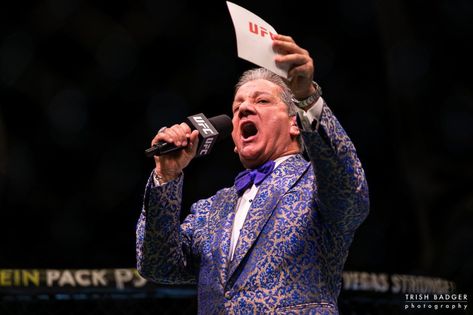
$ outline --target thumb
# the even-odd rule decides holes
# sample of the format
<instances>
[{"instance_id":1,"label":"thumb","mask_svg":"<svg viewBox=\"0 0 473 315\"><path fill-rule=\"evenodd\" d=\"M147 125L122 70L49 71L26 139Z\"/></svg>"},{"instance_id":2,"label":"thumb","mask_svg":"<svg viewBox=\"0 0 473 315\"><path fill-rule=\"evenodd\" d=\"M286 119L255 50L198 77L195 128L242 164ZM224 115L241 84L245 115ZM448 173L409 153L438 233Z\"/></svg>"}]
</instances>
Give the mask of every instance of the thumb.
<instances>
[{"instance_id":1,"label":"thumb","mask_svg":"<svg viewBox=\"0 0 473 315\"><path fill-rule=\"evenodd\" d=\"M189 140L189 144L186 149L187 152L192 154L195 155L198 145L199 141L199 137L198 139L199 134L198 130L194 130L191 134Z\"/></svg>"}]
</instances>

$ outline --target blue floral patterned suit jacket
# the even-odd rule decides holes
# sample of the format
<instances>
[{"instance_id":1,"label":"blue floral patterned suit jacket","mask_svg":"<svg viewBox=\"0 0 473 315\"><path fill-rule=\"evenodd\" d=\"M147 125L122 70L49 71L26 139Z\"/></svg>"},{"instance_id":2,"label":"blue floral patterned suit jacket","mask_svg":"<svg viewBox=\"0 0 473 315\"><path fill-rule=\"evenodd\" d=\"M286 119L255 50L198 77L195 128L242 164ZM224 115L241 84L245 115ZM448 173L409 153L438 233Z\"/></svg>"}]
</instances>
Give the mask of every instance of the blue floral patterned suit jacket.
<instances>
[{"instance_id":1,"label":"blue floral patterned suit jacket","mask_svg":"<svg viewBox=\"0 0 473 315\"><path fill-rule=\"evenodd\" d=\"M294 156L281 163L262 183L249 211L241 232L233 260L229 262L229 250L232 226L238 197L235 187L224 188L210 198L196 202L183 223L179 222L183 177L154 188L151 178L146 188L144 205L137 226L137 266L140 273L147 278L163 284L198 283L198 314L338 314L337 301L341 286L341 274L355 231L367 215L369 206L367 185L363 170L352 143L328 107L324 104L318 132L302 131L302 137L311 162L307 162L301 155Z\"/></svg>"}]
</instances>

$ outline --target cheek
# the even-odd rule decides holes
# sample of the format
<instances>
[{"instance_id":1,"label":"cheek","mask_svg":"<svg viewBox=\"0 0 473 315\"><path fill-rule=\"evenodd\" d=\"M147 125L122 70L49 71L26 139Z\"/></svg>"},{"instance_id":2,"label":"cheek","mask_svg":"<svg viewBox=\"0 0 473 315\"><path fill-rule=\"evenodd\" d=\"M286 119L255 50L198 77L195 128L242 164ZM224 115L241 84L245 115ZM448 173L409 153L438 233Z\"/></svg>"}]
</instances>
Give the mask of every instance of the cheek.
<instances>
[{"instance_id":1,"label":"cheek","mask_svg":"<svg viewBox=\"0 0 473 315\"><path fill-rule=\"evenodd\" d=\"M285 121L274 117L269 120L268 119L268 123L266 127L270 132L270 134L275 135L283 135L287 133L289 133L289 124Z\"/></svg>"},{"instance_id":2,"label":"cheek","mask_svg":"<svg viewBox=\"0 0 473 315\"><path fill-rule=\"evenodd\" d=\"M232 121L233 128L232 129L231 135L234 141L235 140L237 136L237 132L238 128L237 127L238 125L234 118Z\"/></svg>"},{"instance_id":3,"label":"cheek","mask_svg":"<svg viewBox=\"0 0 473 315\"><path fill-rule=\"evenodd\" d=\"M232 131L231 135L234 143L237 144L237 142L238 136L236 130L235 132L235 128L234 131Z\"/></svg>"}]
</instances>

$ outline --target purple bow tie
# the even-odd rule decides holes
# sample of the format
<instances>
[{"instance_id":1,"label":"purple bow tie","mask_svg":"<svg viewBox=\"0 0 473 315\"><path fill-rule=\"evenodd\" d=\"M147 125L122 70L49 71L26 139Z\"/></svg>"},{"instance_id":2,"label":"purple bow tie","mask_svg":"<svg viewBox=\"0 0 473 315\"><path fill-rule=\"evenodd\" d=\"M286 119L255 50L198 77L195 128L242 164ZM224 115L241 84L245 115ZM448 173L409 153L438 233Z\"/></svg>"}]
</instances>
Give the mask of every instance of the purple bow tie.
<instances>
[{"instance_id":1,"label":"purple bow tie","mask_svg":"<svg viewBox=\"0 0 473 315\"><path fill-rule=\"evenodd\" d=\"M252 170L247 170L240 172L237 176L235 180L235 185L239 196L241 196L245 190L249 187L254 183L257 186L261 184L267 176L271 173L275 165L275 161L270 160L265 163L256 169Z\"/></svg>"}]
</instances>

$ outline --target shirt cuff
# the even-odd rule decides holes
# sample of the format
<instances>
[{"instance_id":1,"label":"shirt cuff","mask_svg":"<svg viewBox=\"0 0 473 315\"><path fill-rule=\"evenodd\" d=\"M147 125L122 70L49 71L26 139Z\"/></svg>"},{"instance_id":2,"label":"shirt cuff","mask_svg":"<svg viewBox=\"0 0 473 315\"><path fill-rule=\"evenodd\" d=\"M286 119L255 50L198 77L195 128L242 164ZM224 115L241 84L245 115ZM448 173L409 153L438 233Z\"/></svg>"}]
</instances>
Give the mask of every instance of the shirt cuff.
<instances>
[{"instance_id":1,"label":"shirt cuff","mask_svg":"<svg viewBox=\"0 0 473 315\"><path fill-rule=\"evenodd\" d=\"M178 179L182 176L183 172L181 170L181 173L175 179L168 181L164 181L164 180L159 178L155 172L155 170L153 170L151 175L152 179L152 188L157 187L164 185L169 182L171 182Z\"/></svg>"},{"instance_id":2,"label":"shirt cuff","mask_svg":"<svg viewBox=\"0 0 473 315\"><path fill-rule=\"evenodd\" d=\"M300 111L304 118L308 120L310 126L316 126L312 129L314 130L318 130L320 118L321 117L324 101L321 96L317 101L311 108L306 111Z\"/></svg>"}]
</instances>

